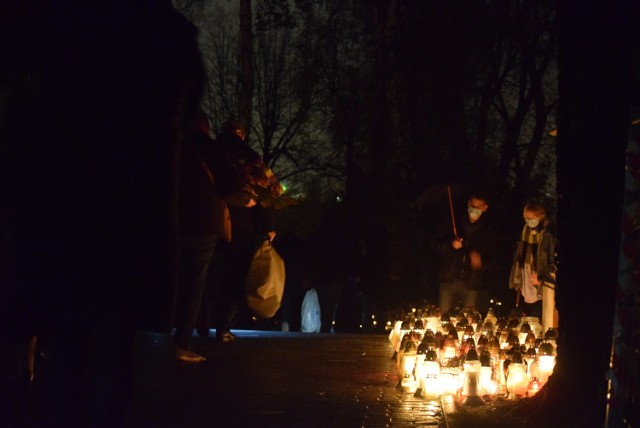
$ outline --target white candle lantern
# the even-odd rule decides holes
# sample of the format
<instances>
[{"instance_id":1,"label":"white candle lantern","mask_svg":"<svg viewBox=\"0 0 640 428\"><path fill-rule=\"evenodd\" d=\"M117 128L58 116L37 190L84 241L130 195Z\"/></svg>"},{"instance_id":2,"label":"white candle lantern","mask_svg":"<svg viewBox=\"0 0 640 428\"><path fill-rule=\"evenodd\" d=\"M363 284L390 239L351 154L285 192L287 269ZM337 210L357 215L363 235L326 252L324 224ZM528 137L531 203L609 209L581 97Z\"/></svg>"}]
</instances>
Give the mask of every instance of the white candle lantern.
<instances>
[{"instance_id":1,"label":"white candle lantern","mask_svg":"<svg viewBox=\"0 0 640 428\"><path fill-rule=\"evenodd\" d=\"M556 357L556 353L553 345L548 342L543 342L540 346L537 356L537 368L536 372L532 374L536 376L543 385L547 382L549 377L553 372L555 365Z\"/></svg>"},{"instance_id":2,"label":"white candle lantern","mask_svg":"<svg viewBox=\"0 0 640 428\"><path fill-rule=\"evenodd\" d=\"M401 330L401 328L403 321L399 320L395 322L393 328L389 334L389 339L393 348L396 353L399 352L401 340L404 334Z\"/></svg>"},{"instance_id":3,"label":"white candle lantern","mask_svg":"<svg viewBox=\"0 0 640 428\"><path fill-rule=\"evenodd\" d=\"M484 349L481 353L479 358L480 364L479 384L480 390L480 395L495 395L497 392L497 386L493 378L493 367L489 350Z\"/></svg>"},{"instance_id":4,"label":"white candle lantern","mask_svg":"<svg viewBox=\"0 0 640 428\"><path fill-rule=\"evenodd\" d=\"M419 388L420 392L419 396L429 399L434 399L442 394L441 367L436 353L434 349L429 349L425 355L420 371L421 375L419 381L420 381Z\"/></svg>"},{"instance_id":5,"label":"white candle lantern","mask_svg":"<svg viewBox=\"0 0 640 428\"><path fill-rule=\"evenodd\" d=\"M507 376L506 382L508 398L513 400L521 398L525 396L529 381L523 361L522 357L519 351L515 351L512 356L510 362L507 366L505 371Z\"/></svg>"},{"instance_id":6,"label":"white candle lantern","mask_svg":"<svg viewBox=\"0 0 640 428\"><path fill-rule=\"evenodd\" d=\"M485 324L488 322L492 323L492 325L495 325L496 324L498 320L496 316L493 308L489 308L486 317L485 315L484 324Z\"/></svg>"},{"instance_id":7,"label":"white candle lantern","mask_svg":"<svg viewBox=\"0 0 640 428\"><path fill-rule=\"evenodd\" d=\"M537 357L537 353L534 347L530 345L526 352L523 356L524 361L526 365L527 374L530 375L531 368L533 364Z\"/></svg>"},{"instance_id":8,"label":"white candle lantern","mask_svg":"<svg viewBox=\"0 0 640 428\"><path fill-rule=\"evenodd\" d=\"M523 322L520 326L518 336L519 343L525 343L528 334L532 332L532 328L531 327L527 322Z\"/></svg>"},{"instance_id":9,"label":"white candle lantern","mask_svg":"<svg viewBox=\"0 0 640 428\"><path fill-rule=\"evenodd\" d=\"M458 348L456 340L451 332L445 339L443 348L441 354L441 361L443 365L448 365L449 361L458 356Z\"/></svg>"},{"instance_id":10,"label":"white candle lantern","mask_svg":"<svg viewBox=\"0 0 640 428\"><path fill-rule=\"evenodd\" d=\"M544 334L544 340L552 344L554 348L557 346L557 331L553 328L549 328Z\"/></svg>"},{"instance_id":11,"label":"white candle lantern","mask_svg":"<svg viewBox=\"0 0 640 428\"><path fill-rule=\"evenodd\" d=\"M460 370L458 366L443 366L441 370L441 380L442 393L446 395L458 396L461 386Z\"/></svg>"},{"instance_id":12,"label":"white candle lantern","mask_svg":"<svg viewBox=\"0 0 640 428\"><path fill-rule=\"evenodd\" d=\"M479 357L475 348L472 348L467 352L465 361L463 366L464 368L463 387L462 394L466 397L463 403L466 406L477 406L485 404L484 400L480 397L480 380L479 382L481 364L479 360Z\"/></svg>"},{"instance_id":13,"label":"white candle lantern","mask_svg":"<svg viewBox=\"0 0 640 428\"><path fill-rule=\"evenodd\" d=\"M409 340L406 344L404 349L398 356L398 364L399 386L403 392L415 392L417 388L417 384L414 372L416 364L417 354L417 348L413 340Z\"/></svg>"},{"instance_id":14,"label":"white candle lantern","mask_svg":"<svg viewBox=\"0 0 640 428\"><path fill-rule=\"evenodd\" d=\"M540 335L542 332L542 325L541 325L538 317L523 317L521 322L525 323L525 322L529 324L531 328L533 333L536 337Z\"/></svg>"},{"instance_id":15,"label":"white candle lantern","mask_svg":"<svg viewBox=\"0 0 640 428\"><path fill-rule=\"evenodd\" d=\"M440 320L440 316L439 312L436 307L432 305L427 311L425 321L426 319L426 328L431 329L434 333L442 330L442 324Z\"/></svg>"}]
</instances>

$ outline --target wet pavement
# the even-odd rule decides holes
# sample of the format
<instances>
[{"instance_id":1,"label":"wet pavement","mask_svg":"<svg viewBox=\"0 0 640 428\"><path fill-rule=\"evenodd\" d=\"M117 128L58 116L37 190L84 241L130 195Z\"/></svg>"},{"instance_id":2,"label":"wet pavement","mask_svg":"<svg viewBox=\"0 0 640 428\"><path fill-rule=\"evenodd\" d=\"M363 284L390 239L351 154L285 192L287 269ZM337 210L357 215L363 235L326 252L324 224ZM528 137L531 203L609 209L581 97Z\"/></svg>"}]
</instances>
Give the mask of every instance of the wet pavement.
<instances>
[{"instance_id":1,"label":"wet pavement","mask_svg":"<svg viewBox=\"0 0 640 428\"><path fill-rule=\"evenodd\" d=\"M126 424L130 427L375 427L444 426L444 418L439 403L416 398L410 393L404 393L396 389L397 379L392 347L385 335L311 334L245 330L237 330L238 340L233 343L218 343L212 338L193 337L193 349L208 357L205 362L197 364L174 362L169 336L143 333L138 337L136 355L138 366L131 410Z\"/></svg>"},{"instance_id":2,"label":"wet pavement","mask_svg":"<svg viewBox=\"0 0 640 428\"><path fill-rule=\"evenodd\" d=\"M201 363L183 363L175 360L171 337L167 334L141 333L137 336L135 351L136 373L130 409L125 427L417 427L446 427L455 414L444 414L440 401L429 401L398 390L393 348L386 335L285 333L273 331L233 330L239 339L232 343L217 343L213 337L193 336L193 350L206 356L207 360Z\"/></svg>"}]
</instances>

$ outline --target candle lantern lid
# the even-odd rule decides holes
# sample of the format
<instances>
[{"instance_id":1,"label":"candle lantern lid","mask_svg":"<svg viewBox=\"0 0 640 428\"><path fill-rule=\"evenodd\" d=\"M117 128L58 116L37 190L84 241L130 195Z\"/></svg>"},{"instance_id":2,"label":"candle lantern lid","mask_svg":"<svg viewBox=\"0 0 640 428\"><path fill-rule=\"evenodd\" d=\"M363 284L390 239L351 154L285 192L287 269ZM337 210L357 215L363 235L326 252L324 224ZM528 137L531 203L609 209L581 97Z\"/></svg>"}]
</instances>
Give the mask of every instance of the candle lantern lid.
<instances>
[{"instance_id":1,"label":"candle lantern lid","mask_svg":"<svg viewBox=\"0 0 640 428\"><path fill-rule=\"evenodd\" d=\"M510 359L512 363L516 363L523 364L524 360L523 359L522 353L518 350L517 350L511 355Z\"/></svg>"},{"instance_id":2,"label":"candle lantern lid","mask_svg":"<svg viewBox=\"0 0 640 428\"><path fill-rule=\"evenodd\" d=\"M538 355L543 356L554 356L555 354L555 350L552 344L548 342L543 342L540 346L538 350Z\"/></svg>"},{"instance_id":3,"label":"candle lantern lid","mask_svg":"<svg viewBox=\"0 0 640 428\"><path fill-rule=\"evenodd\" d=\"M427 317L439 317L440 315L438 309L434 306L436 305L432 305L428 308L427 313Z\"/></svg>"},{"instance_id":4,"label":"candle lantern lid","mask_svg":"<svg viewBox=\"0 0 640 428\"><path fill-rule=\"evenodd\" d=\"M433 362L438 361L438 357L437 354L434 349L430 349L426 352L425 357L425 361L428 361Z\"/></svg>"},{"instance_id":5,"label":"candle lantern lid","mask_svg":"<svg viewBox=\"0 0 640 428\"><path fill-rule=\"evenodd\" d=\"M529 357L534 357L538 354L533 346L531 346L527 349L526 354L526 356Z\"/></svg>"},{"instance_id":6,"label":"candle lantern lid","mask_svg":"<svg viewBox=\"0 0 640 428\"><path fill-rule=\"evenodd\" d=\"M481 364L481 366L486 367L490 367L491 365L491 355L488 350L483 350L479 356L479 360Z\"/></svg>"},{"instance_id":7,"label":"candle lantern lid","mask_svg":"<svg viewBox=\"0 0 640 428\"><path fill-rule=\"evenodd\" d=\"M417 351L417 346L415 342L416 341L410 340L405 343L404 351L407 352L413 352Z\"/></svg>"},{"instance_id":8,"label":"candle lantern lid","mask_svg":"<svg viewBox=\"0 0 640 428\"><path fill-rule=\"evenodd\" d=\"M534 333L533 332L529 332L526 337L525 340L525 344L531 346L535 346L536 344L536 338Z\"/></svg>"},{"instance_id":9,"label":"candle lantern lid","mask_svg":"<svg viewBox=\"0 0 640 428\"><path fill-rule=\"evenodd\" d=\"M555 328L550 327L545 333L544 336L545 340L553 340L557 339L557 332Z\"/></svg>"},{"instance_id":10,"label":"candle lantern lid","mask_svg":"<svg viewBox=\"0 0 640 428\"><path fill-rule=\"evenodd\" d=\"M483 347L481 348L485 348L488 344L489 340L485 335L481 335L478 339L477 344L478 348Z\"/></svg>"},{"instance_id":11,"label":"candle lantern lid","mask_svg":"<svg viewBox=\"0 0 640 428\"><path fill-rule=\"evenodd\" d=\"M466 361L475 361L479 360L479 357L477 351L475 347L471 347L468 351L465 358Z\"/></svg>"},{"instance_id":12,"label":"candle lantern lid","mask_svg":"<svg viewBox=\"0 0 640 428\"><path fill-rule=\"evenodd\" d=\"M456 339L454 340L459 340L459 336L458 331L456 328L452 326L448 331L448 335Z\"/></svg>"},{"instance_id":13,"label":"candle lantern lid","mask_svg":"<svg viewBox=\"0 0 640 428\"><path fill-rule=\"evenodd\" d=\"M519 345L520 344L518 335L513 331L510 331L507 336L507 340L506 340L509 345L512 346L515 344Z\"/></svg>"}]
</instances>

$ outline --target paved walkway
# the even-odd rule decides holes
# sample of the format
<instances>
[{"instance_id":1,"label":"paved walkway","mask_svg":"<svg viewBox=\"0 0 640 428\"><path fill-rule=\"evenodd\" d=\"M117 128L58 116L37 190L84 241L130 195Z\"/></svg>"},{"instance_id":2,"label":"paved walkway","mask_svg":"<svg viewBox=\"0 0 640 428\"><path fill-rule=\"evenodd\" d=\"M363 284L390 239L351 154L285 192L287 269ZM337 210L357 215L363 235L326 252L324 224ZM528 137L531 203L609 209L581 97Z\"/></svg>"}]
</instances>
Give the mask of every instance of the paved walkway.
<instances>
[{"instance_id":1,"label":"paved walkway","mask_svg":"<svg viewBox=\"0 0 640 428\"><path fill-rule=\"evenodd\" d=\"M395 388L397 380L392 346L384 335L310 334L247 330L234 330L238 337L237 342L225 344L216 342L213 338L193 337L193 348L207 357L205 362L197 364L182 363L175 360L169 334L140 333L135 347L136 373L132 402L125 428L235 427L444 427L447 421L439 402L415 398L412 393L402 393ZM33 402L34 394L18 395L5 402L22 415L37 407Z\"/></svg>"},{"instance_id":2,"label":"paved walkway","mask_svg":"<svg viewBox=\"0 0 640 428\"><path fill-rule=\"evenodd\" d=\"M438 403L430 403L399 392L395 387L397 381L392 348L384 335L306 334L239 330L237 342L227 344L218 343L212 338L194 337L193 348L209 358L202 364L177 363L172 358L170 340L166 335L144 334L139 337L137 350L138 370L132 406L128 421L129 427L377 427L438 426L443 419Z\"/></svg>"},{"instance_id":3,"label":"paved walkway","mask_svg":"<svg viewBox=\"0 0 640 428\"><path fill-rule=\"evenodd\" d=\"M139 337L137 351L138 370L128 427L376 427L441 426L444 420L439 403L414 398L412 394L399 392L395 387L397 381L392 348L384 335L305 334L258 331L234 331L239 337L235 343L221 344L210 338L194 337L193 348L208 357L207 361L199 364L177 363L172 358L170 340L166 335L143 334Z\"/></svg>"}]
</instances>

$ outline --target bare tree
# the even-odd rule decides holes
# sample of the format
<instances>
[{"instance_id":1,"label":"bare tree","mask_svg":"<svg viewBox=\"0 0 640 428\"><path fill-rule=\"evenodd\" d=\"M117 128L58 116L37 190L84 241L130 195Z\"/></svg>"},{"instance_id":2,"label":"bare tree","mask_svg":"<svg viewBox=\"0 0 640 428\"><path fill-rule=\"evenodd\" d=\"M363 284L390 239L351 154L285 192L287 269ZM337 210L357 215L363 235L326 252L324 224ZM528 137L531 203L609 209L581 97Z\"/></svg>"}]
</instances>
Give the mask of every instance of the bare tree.
<instances>
[{"instance_id":1,"label":"bare tree","mask_svg":"<svg viewBox=\"0 0 640 428\"><path fill-rule=\"evenodd\" d=\"M247 129L250 129L252 114L252 109L254 86L254 80L253 29L252 6L252 0L240 0L239 16L240 26L239 44L240 66L240 92L238 100L238 115L247 125Z\"/></svg>"},{"instance_id":2,"label":"bare tree","mask_svg":"<svg viewBox=\"0 0 640 428\"><path fill-rule=\"evenodd\" d=\"M484 44L478 51L484 58L476 57L481 65L476 71L469 113L471 130L475 143L474 151L484 166L494 162L497 168L494 175L502 179L494 184L499 189L521 195L531 194L540 183L536 175L553 176L553 168L541 168L540 159L545 144L550 145L549 131L555 128L555 111L557 103L556 49L557 41L554 3L544 0L488 4L482 12L486 21L494 23L490 31L485 30Z\"/></svg>"}]
</instances>

